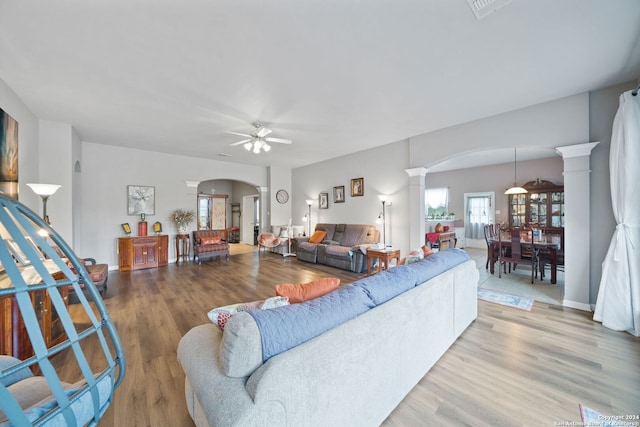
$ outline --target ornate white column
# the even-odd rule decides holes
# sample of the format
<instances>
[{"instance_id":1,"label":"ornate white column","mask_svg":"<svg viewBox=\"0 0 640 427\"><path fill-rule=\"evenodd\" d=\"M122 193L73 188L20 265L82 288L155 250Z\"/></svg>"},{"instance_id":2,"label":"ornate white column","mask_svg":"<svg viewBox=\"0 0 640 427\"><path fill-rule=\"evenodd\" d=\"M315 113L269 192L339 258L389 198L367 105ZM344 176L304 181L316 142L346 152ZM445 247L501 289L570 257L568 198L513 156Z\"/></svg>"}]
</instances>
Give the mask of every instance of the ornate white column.
<instances>
[{"instance_id":1,"label":"ornate white column","mask_svg":"<svg viewBox=\"0 0 640 427\"><path fill-rule=\"evenodd\" d=\"M589 303L590 285L590 163L590 152L599 143L597 142L558 147L555 150L562 155L564 164L565 218L565 288L563 305L587 311L592 311Z\"/></svg>"},{"instance_id":2,"label":"ornate white column","mask_svg":"<svg viewBox=\"0 0 640 427\"><path fill-rule=\"evenodd\" d=\"M268 193L269 187L256 187L259 192L259 208L260 212L258 213L259 217L260 227L260 233L264 233L269 232L270 228L268 217L268 206L269 200Z\"/></svg>"},{"instance_id":3,"label":"ornate white column","mask_svg":"<svg viewBox=\"0 0 640 427\"><path fill-rule=\"evenodd\" d=\"M409 223L410 233L409 238L410 248L418 248L425 244L425 177L428 170L422 167L407 169L405 171L409 176Z\"/></svg>"}]
</instances>

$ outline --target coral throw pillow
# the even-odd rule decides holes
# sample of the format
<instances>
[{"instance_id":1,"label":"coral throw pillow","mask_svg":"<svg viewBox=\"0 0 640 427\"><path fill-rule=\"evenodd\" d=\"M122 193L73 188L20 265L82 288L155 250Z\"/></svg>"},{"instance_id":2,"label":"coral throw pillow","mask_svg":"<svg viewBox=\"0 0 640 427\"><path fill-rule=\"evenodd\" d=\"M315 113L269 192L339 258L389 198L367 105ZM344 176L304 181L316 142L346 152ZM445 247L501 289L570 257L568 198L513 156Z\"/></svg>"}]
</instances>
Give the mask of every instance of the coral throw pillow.
<instances>
[{"instance_id":1,"label":"coral throw pillow","mask_svg":"<svg viewBox=\"0 0 640 427\"><path fill-rule=\"evenodd\" d=\"M219 237L204 237L200 239L202 245L208 245L217 244L221 243L221 238Z\"/></svg>"},{"instance_id":2,"label":"coral throw pillow","mask_svg":"<svg viewBox=\"0 0 640 427\"><path fill-rule=\"evenodd\" d=\"M425 259L428 256L432 255L434 253L427 245L423 245L422 248Z\"/></svg>"},{"instance_id":3,"label":"coral throw pillow","mask_svg":"<svg viewBox=\"0 0 640 427\"><path fill-rule=\"evenodd\" d=\"M324 295L338 288L340 282L340 278L323 278L308 283L300 284L280 284L275 287L276 293L279 296L288 297L289 303L298 303L313 299Z\"/></svg>"},{"instance_id":4,"label":"coral throw pillow","mask_svg":"<svg viewBox=\"0 0 640 427\"><path fill-rule=\"evenodd\" d=\"M326 231L316 230L310 238L309 241L311 243L321 243L327 234Z\"/></svg>"}]
</instances>

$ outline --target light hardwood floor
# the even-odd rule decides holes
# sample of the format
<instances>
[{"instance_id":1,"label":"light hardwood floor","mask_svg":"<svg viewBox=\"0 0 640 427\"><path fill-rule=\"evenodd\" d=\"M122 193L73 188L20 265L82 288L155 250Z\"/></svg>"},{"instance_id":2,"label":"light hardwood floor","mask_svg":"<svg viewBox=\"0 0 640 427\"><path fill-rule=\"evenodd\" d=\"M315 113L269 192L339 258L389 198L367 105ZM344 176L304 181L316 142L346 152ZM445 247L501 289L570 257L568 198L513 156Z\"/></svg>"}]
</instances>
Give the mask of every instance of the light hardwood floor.
<instances>
[{"instance_id":1,"label":"light hardwood floor","mask_svg":"<svg viewBox=\"0 0 640 427\"><path fill-rule=\"evenodd\" d=\"M479 301L479 317L406 397L382 425L391 426L554 426L556 422L580 421L579 404L613 415L640 413L640 340L628 334L611 331L592 321L590 313L536 302L531 312L527 312ZM300 283L327 276L339 277L344 285L364 276L324 266L318 266L273 254L246 253L232 256L230 261L209 261L202 264L170 265L164 268L123 273L111 271L105 301L118 330L125 349L127 370L123 384L115 393L114 401L101 422L100 426L193 426L184 401L184 377L176 357L177 344L183 334L196 325L208 322L207 311L215 307L237 302L261 299L273 295L273 286L279 283ZM61 354L54 362L66 366L71 365Z\"/></svg>"}]
</instances>

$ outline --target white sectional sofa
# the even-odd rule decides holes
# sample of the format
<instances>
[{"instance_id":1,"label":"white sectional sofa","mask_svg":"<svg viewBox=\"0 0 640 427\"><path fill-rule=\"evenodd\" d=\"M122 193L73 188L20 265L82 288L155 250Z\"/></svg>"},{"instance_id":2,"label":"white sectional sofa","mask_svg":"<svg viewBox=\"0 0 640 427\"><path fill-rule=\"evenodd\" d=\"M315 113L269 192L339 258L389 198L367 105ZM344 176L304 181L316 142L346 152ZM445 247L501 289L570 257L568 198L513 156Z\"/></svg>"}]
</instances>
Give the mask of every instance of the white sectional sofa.
<instances>
[{"instance_id":1,"label":"white sectional sofa","mask_svg":"<svg viewBox=\"0 0 640 427\"><path fill-rule=\"evenodd\" d=\"M261 317L254 312L238 313L229 320L223 334L213 323L192 328L182 339L178 348L178 358L186 374L186 400L189 412L197 426L377 426L382 422L472 322L477 316L477 287L479 274L474 262L460 249L440 252L411 265L397 267L353 283L314 300L262 312ZM291 317L292 335L299 335L290 343L280 343L279 331L286 328L286 317L293 313L303 317L307 304L313 307L307 318ZM338 324L318 333L317 324L327 319ZM269 338L268 329L271 319L276 335ZM344 305L356 307L356 315ZM338 307L334 316L332 303Z\"/></svg>"}]
</instances>

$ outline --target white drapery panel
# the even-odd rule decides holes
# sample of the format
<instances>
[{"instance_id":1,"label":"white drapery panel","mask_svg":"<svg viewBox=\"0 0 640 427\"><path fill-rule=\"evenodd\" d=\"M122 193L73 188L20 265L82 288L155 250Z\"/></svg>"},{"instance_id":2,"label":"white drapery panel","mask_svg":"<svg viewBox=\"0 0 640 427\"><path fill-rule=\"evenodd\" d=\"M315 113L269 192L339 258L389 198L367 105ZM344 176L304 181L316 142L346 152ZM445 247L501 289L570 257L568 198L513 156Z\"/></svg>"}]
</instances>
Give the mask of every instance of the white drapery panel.
<instances>
[{"instance_id":1,"label":"white drapery panel","mask_svg":"<svg viewBox=\"0 0 640 427\"><path fill-rule=\"evenodd\" d=\"M490 203L490 197L470 197L468 200L467 210L468 209L465 228L465 235L467 238L478 239L484 239L484 228L485 224L489 223Z\"/></svg>"},{"instance_id":2,"label":"white drapery panel","mask_svg":"<svg viewBox=\"0 0 640 427\"><path fill-rule=\"evenodd\" d=\"M602 322L604 326L617 331L625 331L640 337L640 202L640 118L640 96L633 96L629 90L620 96L620 105L614 120L610 153L610 176L613 211L617 224L607 254L603 263L603 269L595 311L594 320Z\"/></svg>"}]
</instances>

